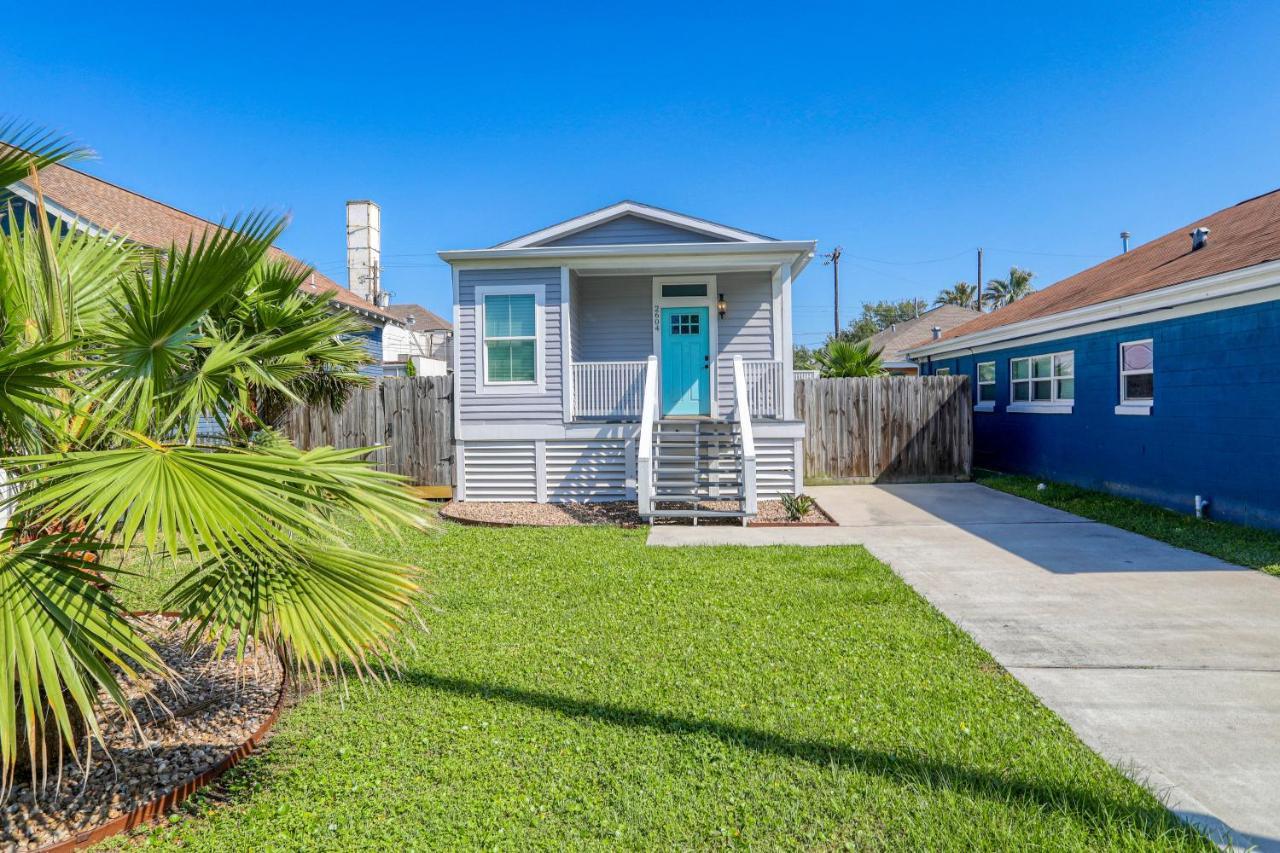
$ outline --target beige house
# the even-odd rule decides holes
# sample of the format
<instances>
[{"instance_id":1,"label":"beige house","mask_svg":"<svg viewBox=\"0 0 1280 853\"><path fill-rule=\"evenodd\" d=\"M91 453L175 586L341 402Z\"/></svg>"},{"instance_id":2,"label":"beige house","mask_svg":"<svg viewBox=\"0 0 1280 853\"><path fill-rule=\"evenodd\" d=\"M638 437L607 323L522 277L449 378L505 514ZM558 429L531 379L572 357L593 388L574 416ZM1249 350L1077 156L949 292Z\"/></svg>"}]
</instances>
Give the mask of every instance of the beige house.
<instances>
[{"instance_id":1,"label":"beige house","mask_svg":"<svg viewBox=\"0 0 1280 853\"><path fill-rule=\"evenodd\" d=\"M871 350L880 350L884 367L891 375L920 375L919 364L907 356L907 351L943 336L950 330L966 323L979 316L979 311L955 305L941 305L921 314L915 318L895 324L877 333L870 338Z\"/></svg>"}]
</instances>

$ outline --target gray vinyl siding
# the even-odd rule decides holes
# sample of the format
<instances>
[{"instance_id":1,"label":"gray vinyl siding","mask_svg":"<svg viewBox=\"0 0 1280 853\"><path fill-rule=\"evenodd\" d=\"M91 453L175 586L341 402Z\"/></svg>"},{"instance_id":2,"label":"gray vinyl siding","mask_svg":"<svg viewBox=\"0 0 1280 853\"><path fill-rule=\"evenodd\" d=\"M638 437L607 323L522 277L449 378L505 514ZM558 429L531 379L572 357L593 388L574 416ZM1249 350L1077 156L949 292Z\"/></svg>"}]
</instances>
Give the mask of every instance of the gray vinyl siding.
<instances>
[{"instance_id":1,"label":"gray vinyl siding","mask_svg":"<svg viewBox=\"0 0 1280 853\"><path fill-rule=\"evenodd\" d=\"M456 368L459 385L460 420L464 423L559 423L563 422L561 350L560 267L517 269L463 269L458 272L459 328L459 363ZM541 285L545 286L544 337L545 394L477 394L480 342L477 334L475 288L479 285Z\"/></svg>"},{"instance_id":2,"label":"gray vinyl siding","mask_svg":"<svg viewBox=\"0 0 1280 853\"><path fill-rule=\"evenodd\" d=\"M577 273L570 271L570 357L575 362L583 360L581 354L581 340L580 325L582 313L581 308L581 293L580 278Z\"/></svg>"},{"instance_id":3,"label":"gray vinyl siding","mask_svg":"<svg viewBox=\"0 0 1280 853\"><path fill-rule=\"evenodd\" d=\"M547 246L574 246L640 244L727 242L721 238L691 231L664 223L656 222L633 215L626 215L543 244Z\"/></svg>"},{"instance_id":4,"label":"gray vinyl siding","mask_svg":"<svg viewBox=\"0 0 1280 853\"><path fill-rule=\"evenodd\" d=\"M578 313L573 335L576 340L576 361L612 361L645 360L653 351L653 334L651 322L653 276L627 276L580 277L576 281Z\"/></svg>"},{"instance_id":5,"label":"gray vinyl siding","mask_svg":"<svg viewBox=\"0 0 1280 853\"><path fill-rule=\"evenodd\" d=\"M745 360L775 358L772 340L772 280L769 272L750 272L722 273L717 276L718 292L724 294L727 305L726 315L718 321L719 356L741 355ZM722 413L726 413L732 397L732 360L717 358L717 380Z\"/></svg>"}]
</instances>

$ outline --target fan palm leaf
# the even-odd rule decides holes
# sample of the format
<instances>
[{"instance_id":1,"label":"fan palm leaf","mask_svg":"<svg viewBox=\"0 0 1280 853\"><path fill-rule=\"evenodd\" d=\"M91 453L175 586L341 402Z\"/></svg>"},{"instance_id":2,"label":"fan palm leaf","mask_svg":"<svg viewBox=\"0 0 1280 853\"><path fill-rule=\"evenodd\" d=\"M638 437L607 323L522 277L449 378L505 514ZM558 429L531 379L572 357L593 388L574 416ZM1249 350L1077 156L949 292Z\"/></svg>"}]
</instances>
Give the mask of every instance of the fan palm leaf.
<instances>
[{"instance_id":1,"label":"fan palm leaf","mask_svg":"<svg viewBox=\"0 0 1280 853\"><path fill-rule=\"evenodd\" d=\"M869 341L854 343L838 339L830 341L814 355L823 378L869 377L882 375L886 372L881 361L881 351L872 349Z\"/></svg>"},{"instance_id":2,"label":"fan palm leaf","mask_svg":"<svg viewBox=\"0 0 1280 853\"><path fill-rule=\"evenodd\" d=\"M94 708L100 689L127 713L128 705L113 666L127 677L136 677L138 671L167 672L161 659L135 632L112 595L106 579L112 568L88 560L88 556L102 553L106 545L63 533L22 543L10 528L0 535L0 637L4 652L0 657L0 756L3 760L3 787L7 789L18 759L25 759L34 777L37 767L46 764L50 733L55 730L72 754L77 753L80 722L90 735L101 737ZM25 755L17 754L25 745Z\"/></svg>"}]
</instances>

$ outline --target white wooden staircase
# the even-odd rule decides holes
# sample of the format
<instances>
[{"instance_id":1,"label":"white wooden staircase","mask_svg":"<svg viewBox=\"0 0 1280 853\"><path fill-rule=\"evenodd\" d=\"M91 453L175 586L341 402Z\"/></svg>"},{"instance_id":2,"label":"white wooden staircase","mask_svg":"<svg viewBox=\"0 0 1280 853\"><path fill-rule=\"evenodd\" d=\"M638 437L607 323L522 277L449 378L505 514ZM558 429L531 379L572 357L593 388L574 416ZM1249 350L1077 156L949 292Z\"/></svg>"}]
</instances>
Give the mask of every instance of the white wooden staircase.
<instances>
[{"instance_id":1,"label":"white wooden staircase","mask_svg":"<svg viewBox=\"0 0 1280 853\"><path fill-rule=\"evenodd\" d=\"M700 518L740 518L743 524L756 515L755 451L742 360L734 359L734 397L733 418L658 418L656 359L651 356L646 372L642 422L637 471L637 487L640 516L647 518L691 518L695 526Z\"/></svg>"}]
</instances>

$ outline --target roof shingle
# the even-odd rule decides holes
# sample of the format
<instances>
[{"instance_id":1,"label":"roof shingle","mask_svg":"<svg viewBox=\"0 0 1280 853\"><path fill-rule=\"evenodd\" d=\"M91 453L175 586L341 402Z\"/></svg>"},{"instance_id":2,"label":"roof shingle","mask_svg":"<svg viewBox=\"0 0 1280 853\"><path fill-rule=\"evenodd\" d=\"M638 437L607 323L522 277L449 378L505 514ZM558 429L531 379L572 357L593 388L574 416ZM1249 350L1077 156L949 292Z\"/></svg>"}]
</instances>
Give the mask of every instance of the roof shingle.
<instances>
[{"instance_id":1,"label":"roof shingle","mask_svg":"<svg viewBox=\"0 0 1280 853\"><path fill-rule=\"evenodd\" d=\"M1130 296L1280 259L1280 190L1274 190L1219 211L1039 291L994 312L983 314L943 335L944 340ZM1211 231L1207 245L1193 252L1190 231L1205 226Z\"/></svg>"},{"instance_id":2,"label":"roof shingle","mask_svg":"<svg viewBox=\"0 0 1280 853\"><path fill-rule=\"evenodd\" d=\"M82 219L145 246L163 248L173 244L183 244L218 226L214 223L82 172L60 165L51 165L40 171L39 176L42 194L49 200ZM384 319L395 319L388 312L348 290L326 276L313 270L304 289L313 294L327 294L334 303ZM271 257L305 265L300 260L273 246L270 251Z\"/></svg>"}]
</instances>

